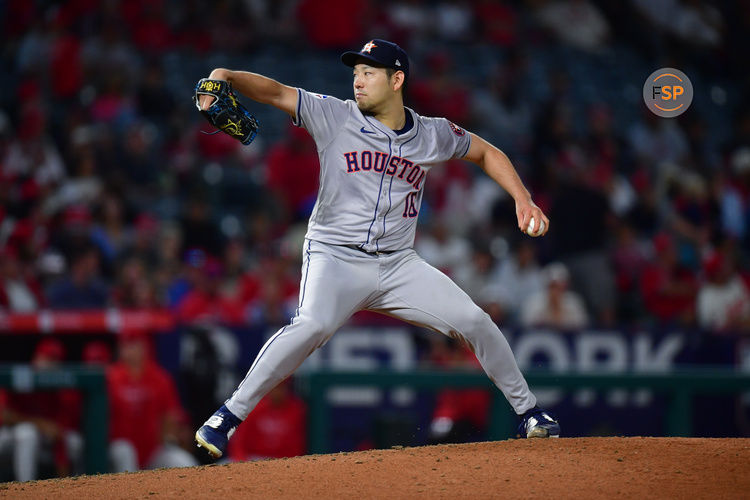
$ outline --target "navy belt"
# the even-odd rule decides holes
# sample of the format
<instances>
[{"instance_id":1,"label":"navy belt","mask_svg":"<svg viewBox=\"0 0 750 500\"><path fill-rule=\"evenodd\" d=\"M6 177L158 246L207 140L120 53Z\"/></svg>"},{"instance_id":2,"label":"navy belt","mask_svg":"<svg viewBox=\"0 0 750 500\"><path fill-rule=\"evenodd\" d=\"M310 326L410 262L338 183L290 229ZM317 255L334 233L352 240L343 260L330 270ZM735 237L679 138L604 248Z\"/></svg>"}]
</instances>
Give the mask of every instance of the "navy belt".
<instances>
[{"instance_id":1,"label":"navy belt","mask_svg":"<svg viewBox=\"0 0 750 500\"><path fill-rule=\"evenodd\" d=\"M358 245L345 245L346 247L354 249L366 254L371 255L388 255L393 253L397 250L379 251L368 251L362 248Z\"/></svg>"}]
</instances>

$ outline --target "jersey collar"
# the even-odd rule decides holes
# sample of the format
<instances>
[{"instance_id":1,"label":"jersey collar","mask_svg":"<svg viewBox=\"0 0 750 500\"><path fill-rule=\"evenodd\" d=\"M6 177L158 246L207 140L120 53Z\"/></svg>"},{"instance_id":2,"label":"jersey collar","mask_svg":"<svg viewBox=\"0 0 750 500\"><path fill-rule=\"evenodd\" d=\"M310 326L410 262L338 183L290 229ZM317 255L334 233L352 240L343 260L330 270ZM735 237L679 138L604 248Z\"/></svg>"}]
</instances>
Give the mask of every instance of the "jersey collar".
<instances>
[{"instance_id":1,"label":"jersey collar","mask_svg":"<svg viewBox=\"0 0 750 500\"><path fill-rule=\"evenodd\" d=\"M398 142L407 141L414 137L416 135L418 127L418 115L411 109L405 106L405 112L411 114L413 124L410 130L402 134L396 134L396 132L389 128L373 117L365 115L357 108L364 122L370 127L374 128L379 133L385 134L391 139Z\"/></svg>"}]
</instances>

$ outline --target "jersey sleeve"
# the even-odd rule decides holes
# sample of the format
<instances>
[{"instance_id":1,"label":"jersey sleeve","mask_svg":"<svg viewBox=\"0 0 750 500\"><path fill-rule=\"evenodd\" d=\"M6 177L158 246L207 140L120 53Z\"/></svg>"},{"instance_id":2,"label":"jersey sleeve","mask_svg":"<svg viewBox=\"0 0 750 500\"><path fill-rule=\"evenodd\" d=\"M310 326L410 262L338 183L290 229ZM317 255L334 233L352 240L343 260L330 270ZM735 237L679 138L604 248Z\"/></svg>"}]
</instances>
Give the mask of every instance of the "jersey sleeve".
<instances>
[{"instance_id":1,"label":"jersey sleeve","mask_svg":"<svg viewBox=\"0 0 750 500\"><path fill-rule=\"evenodd\" d=\"M298 88L298 98L296 112L293 121L294 125L305 128L314 139L319 150L324 149L333 139L340 130L349 117L349 111L345 102L331 96L313 93Z\"/></svg>"},{"instance_id":2,"label":"jersey sleeve","mask_svg":"<svg viewBox=\"0 0 750 500\"><path fill-rule=\"evenodd\" d=\"M435 130L439 152L440 156L445 159L458 158L463 158L468 152L471 142L470 134L464 129L444 118L437 118L435 124Z\"/></svg>"}]
</instances>

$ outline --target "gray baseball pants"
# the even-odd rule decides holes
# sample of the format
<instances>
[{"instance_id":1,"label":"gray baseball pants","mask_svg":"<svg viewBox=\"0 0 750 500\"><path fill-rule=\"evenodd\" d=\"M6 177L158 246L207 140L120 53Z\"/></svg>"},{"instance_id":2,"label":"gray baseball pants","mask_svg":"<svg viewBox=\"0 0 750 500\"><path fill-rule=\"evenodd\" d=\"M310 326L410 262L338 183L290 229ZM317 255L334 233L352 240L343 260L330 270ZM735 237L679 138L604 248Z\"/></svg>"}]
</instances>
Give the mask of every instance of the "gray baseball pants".
<instances>
[{"instance_id":1,"label":"gray baseball pants","mask_svg":"<svg viewBox=\"0 0 750 500\"><path fill-rule=\"evenodd\" d=\"M331 337L355 312L365 309L385 314L466 342L470 345L487 375L503 393L517 414L521 414L535 406L536 400L519 369L508 342L490 317L462 290L448 277L427 263L411 248L387 254L368 254L350 247L305 240L298 311L289 324L282 328L265 343L243 380L226 404L227 408L243 421L260 399L279 383L294 372L311 353L325 344Z\"/></svg>"}]
</instances>

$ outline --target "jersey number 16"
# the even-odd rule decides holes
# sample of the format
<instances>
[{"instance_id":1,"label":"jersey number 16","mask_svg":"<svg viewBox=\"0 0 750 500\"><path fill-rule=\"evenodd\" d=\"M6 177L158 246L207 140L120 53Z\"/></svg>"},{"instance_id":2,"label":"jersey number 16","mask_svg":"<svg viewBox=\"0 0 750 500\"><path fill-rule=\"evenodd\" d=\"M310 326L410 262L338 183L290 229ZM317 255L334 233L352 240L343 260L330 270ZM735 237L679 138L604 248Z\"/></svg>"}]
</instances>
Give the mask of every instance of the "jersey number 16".
<instances>
[{"instance_id":1,"label":"jersey number 16","mask_svg":"<svg viewBox=\"0 0 750 500\"><path fill-rule=\"evenodd\" d=\"M405 201L405 206L404 211L402 215L405 218L412 218L418 216L417 203L417 197L420 191L414 191L407 194Z\"/></svg>"}]
</instances>

